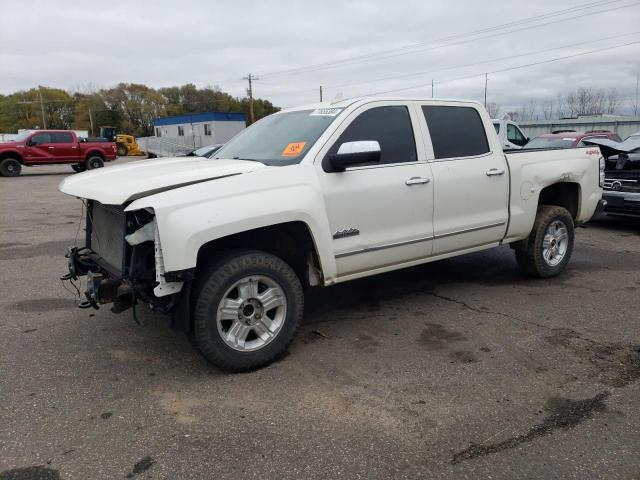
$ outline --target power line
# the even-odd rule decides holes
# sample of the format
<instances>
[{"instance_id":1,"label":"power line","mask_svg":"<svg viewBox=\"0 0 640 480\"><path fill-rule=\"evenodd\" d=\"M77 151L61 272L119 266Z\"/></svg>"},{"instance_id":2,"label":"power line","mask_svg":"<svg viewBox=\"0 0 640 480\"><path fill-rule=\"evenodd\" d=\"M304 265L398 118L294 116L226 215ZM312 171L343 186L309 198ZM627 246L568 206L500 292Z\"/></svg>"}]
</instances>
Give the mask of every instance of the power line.
<instances>
[{"instance_id":1,"label":"power line","mask_svg":"<svg viewBox=\"0 0 640 480\"><path fill-rule=\"evenodd\" d=\"M421 71L398 75L384 77L368 80L328 86L325 88L337 88L374 83L378 82L431 74L444 71L491 63L520 57L540 54L561 49L570 48L614 39L633 35L640 34L640 31L605 37L597 39L549 48L541 50L532 51L495 58L471 63L454 65L433 70ZM304 90L309 92L309 89Z\"/></svg>"},{"instance_id":2,"label":"power line","mask_svg":"<svg viewBox=\"0 0 640 480\"><path fill-rule=\"evenodd\" d=\"M499 25L433 40L368 54L351 57L339 60L314 64L263 74L262 77L272 77L309 72L329 68L334 68L389 58L456 45L491 37L503 35L519 31L581 18L600 13L604 13L638 4L640 2L635 2L621 6L595 11L525 27L478 37L481 34L533 22L568 14L575 11L600 7L614 3L618 3L623 0L608 0L585 4L578 6L514 21ZM471 36L476 37L457 42L449 43L453 40L466 38Z\"/></svg>"},{"instance_id":3,"label":"power line","mask_svg":"<svg viewBox=\"0 0 640 480\"><path fill-rule=\"evenodd\" d=\"M390 76L380 77L373 79L326 86L325 89L334 89L380 82L385 81L428 75L445 71L458 69L497 62L521 57L541 54L568 48L576 47L639 34L639 31L624 34L616 35L570 44L539 50L526 52L469 63L454 65L431 70L425 70L403 74ZM305 93L315 91L315 89L306 88L298 90L287 90L287 94L292 94Z\"/></svg>"},{"instance_id":4,"label":"power line","mask_svg":"<svg viewBox=\"0 0 640 480\"><path fill-rule=\"evenodd\" d=\"M604 51L640 44L640 41L636 41L623 44L616 45L570 55L559 57L536 62L484 72L434 82L437 85L454 82L457 81L492 74L505 72L553 62L587 55ZM420 88L427 86L429 84L420 84L411 86L365 94L368 95L378 95Z\"/></svg>"}]
</instances>

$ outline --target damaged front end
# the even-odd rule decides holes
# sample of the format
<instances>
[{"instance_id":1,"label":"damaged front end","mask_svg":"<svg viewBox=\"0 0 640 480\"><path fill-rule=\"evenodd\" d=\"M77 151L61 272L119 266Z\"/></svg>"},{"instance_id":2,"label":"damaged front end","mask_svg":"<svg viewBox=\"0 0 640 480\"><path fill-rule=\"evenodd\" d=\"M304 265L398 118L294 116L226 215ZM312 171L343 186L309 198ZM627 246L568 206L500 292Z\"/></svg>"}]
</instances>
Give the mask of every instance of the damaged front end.
<instances>
[{"instance_id":1,"label":"damaged front end","mask_svg":"<svg viewBox=\"0 0 640 480\"><path fill-rule=\"evenodd\" d=\"M175 315L173 325L184 330L188 316L188 300L193 271L167 273L165 269L160 238L154 212L150 209L126 212L122 206L106 205L88 199L86 206L85 246L81 247L74 246L69 248L66 256L68 260L68 273L61 278L73 283L86 276L86 288L78 306L82 308L97 308L101 305L112 303L111 311L118 314L132 307L136 321L135 306L141 301L147 304L154 310Z\"/></svg>"},{"instance_id":2,"label":"damaged front end","mask_svg":"<svg viewBox=\"0 0 640 480\"><path fill-rule=\"evenodd\" d=\"M640 136L634 135L622 142L605 139L592 139L588 142L598 145L606 161L604 168L603 197L607 204L604 212L610 215L640 217Z\"/></svg>"}]
</instances>

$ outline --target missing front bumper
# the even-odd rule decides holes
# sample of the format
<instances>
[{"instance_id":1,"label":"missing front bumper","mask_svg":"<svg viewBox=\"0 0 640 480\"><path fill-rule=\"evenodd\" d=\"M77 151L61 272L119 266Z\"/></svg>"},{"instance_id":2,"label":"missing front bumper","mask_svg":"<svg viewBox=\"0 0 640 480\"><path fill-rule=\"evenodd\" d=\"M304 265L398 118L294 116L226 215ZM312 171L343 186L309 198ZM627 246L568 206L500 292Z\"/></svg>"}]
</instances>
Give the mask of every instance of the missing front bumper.
<instances>
[{"instance_id":1,"label":"missing front bumper","mask_svg":"<svg viewBox=\"0 0 640 480\"><path fill-rule=\"evenodd\" d=\"M78 307L83 308L93 308L98 309L100 305L113 303L111 310L118 313L135 305L136 299L136 292L133 284L126 279L112 274L99 262L99 256L88 248L69 247L66 255L67 259L68 273L61 277L61 280L73 282L79 280L79 277L86 276L86 288L84 292L84 298L79 298Z\"/></svg>"}]
</instances>

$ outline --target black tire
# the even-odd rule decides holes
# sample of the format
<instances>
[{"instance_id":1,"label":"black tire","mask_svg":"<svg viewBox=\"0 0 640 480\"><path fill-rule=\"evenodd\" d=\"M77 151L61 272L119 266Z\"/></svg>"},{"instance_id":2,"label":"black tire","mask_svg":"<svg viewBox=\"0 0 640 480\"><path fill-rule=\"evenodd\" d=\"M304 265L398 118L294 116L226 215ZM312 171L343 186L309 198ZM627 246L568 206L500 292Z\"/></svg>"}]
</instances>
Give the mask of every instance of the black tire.
<instances>
[{"instance_id":1,"label":"black tire","mask_svg":"<svg viewBox=\"0 0 640 480\"><path fill-rule=\"evenodd\" d=\"M85 163L87 171L88 170L105 167L104 166L104 162L102 158L98 156L92 156L87 159Z\"/></svg>"},{"instance_id":2,"label":"black tire","mask_svg":"<svg viewBox=\"0 0 640 480\"><path fill-rule=\"evenodd\" d=\"M76 164L72 164L71 167L75 172L82 172L86 170L86 165L83 163L80 163Z\"/></svg>"},{"instance_id":3,"label":"black tire","mask_svg":"<svg viewBox=\"0 0 640 480\"><path fill-rule=\"evenodd\" d=\"M570 259L573 251L575 235L573 219L569 212L565 208L549 205L542 205L538 207L532 231L527 241L526 250L516 250L516 256L517 262L522 271L534 277L545 278L556 276L564 270ZM544 257L545 247L545 237L550 229L559 232L558 225L562 225L566 228L567 240L566 249L556 265L552 263L558 259L558 255L548 259ZM560 245L560 242L551 237L550 245Z\"/></svg>"},{"instance_id":4,"label":"black tire","mask_svg":"<svg viewBox=\"0 0 640 480\"><path fill-rule=\"evenodd\" d=\"M291 267L280 258L264 252L252 250L229 251L213 262L198 275L195 291L196 295L193 317L193 333L197 347L207 360L221 369L230 372L250 371L267 365L285 354L289 345L295 336L303 314L304 302L303 290L299 279ZM269 342L257 349L248 351L240 351L231 347L223 338L219 330L217 318L218 308L221 302L236 283L250 276L268 279L276 284L284 294L285 313L278 331Z\"/></svg>"},{"instance_id":5,"label":"black tire","mask_svg":"<svg viewBox=\"0 0 640 480\"><path fill-rule=\"evenodd\" d=\"M14 158L4 158L0 163L0 175L7 177L16 177L20 175L22 166L20 161Z\"/></svg>"},{"instance_id":6,"label":"black tire","mask_svg":"<svg viewBox=\"0 0 640 480\"><path fill-rule=\"evenodd\" d=\"M118 156L127 156L128 154L128 150L127 146L122 143L117 143L116 146L116 152Z\"/></svg>"}]
</instances>

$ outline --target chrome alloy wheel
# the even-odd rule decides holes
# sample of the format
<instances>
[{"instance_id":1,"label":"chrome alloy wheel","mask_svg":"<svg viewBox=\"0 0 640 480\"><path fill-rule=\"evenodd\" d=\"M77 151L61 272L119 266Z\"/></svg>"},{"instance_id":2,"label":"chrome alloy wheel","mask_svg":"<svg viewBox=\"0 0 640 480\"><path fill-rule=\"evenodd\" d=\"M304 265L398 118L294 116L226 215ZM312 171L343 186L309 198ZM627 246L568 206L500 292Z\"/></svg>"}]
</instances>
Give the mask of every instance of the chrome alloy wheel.
<instances>
[{"instance_id":1,"label":"chrome alloy wheel","mask_svg":"<svg viewBox=\"0 0 640 480\"><path fill-rule=\"evenodd\" d=\"M569 234L568 229L564 223L558 219L549 224L544 236L542 248L543 248L543 258L548 265L554 267L558 265L563 259L567 252L569 244Z\"/></svg>"},{"instance_id":2,"label":"chrome alloy wheel","mask_svg":"<svg viewBox=\"0 0 640 480\"><path fill-rule=\"evenodd\" d=\"M286 297L282 288L277 282L270 278L265 276L252 275L241 279L233 284L223 296L218 306L216 319L218 331L224 342L233 349L240 351L251 351L259 349L271 342L278 334L284 322L287 312L287 306Z\"/></svg>"}]
</instances>

